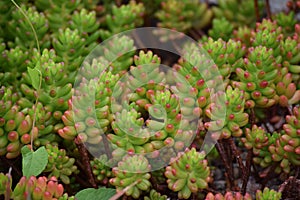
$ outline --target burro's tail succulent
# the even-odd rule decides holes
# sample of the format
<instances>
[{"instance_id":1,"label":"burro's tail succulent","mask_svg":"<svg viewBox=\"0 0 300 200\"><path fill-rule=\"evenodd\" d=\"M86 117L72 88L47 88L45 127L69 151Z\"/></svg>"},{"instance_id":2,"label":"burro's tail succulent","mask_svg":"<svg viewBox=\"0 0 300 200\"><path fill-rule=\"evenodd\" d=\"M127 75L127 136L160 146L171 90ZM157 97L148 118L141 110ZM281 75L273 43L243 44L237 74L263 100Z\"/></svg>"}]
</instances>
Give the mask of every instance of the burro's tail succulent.
<instances>
[{"instance_id":1,"label":"burro's tail succulent","mask_svg":"<svg viewBox=\"0 0 300 200\"><path fill-rule=\"evenodd\" d=\"M128 187L127 191L124 193L128 196L131 196L136 199L140 196L142 191L146 191L150 188L151 184L149 180L151 176L149 172L150 172L151 168L146 158L140 155L135 155L133 156L125 156L122 161L119 162L117 167L114 167L112 171L115 176L116 177L109 180L111 181L109 181L112 185L116 186L117 191L121 191L127 187Z\"/></svg>"},{"instance_id":2,"label":"burro's tail succulent","mask_svg":"<svg viewBox=\"0 0 300 200\"><path fill-rule=\"evenodd\" d=\"M178 192L178 197L181 198L188 199L192 193L197 193L201 189L207 188L210 177L210 171L207 160L204 159L205 155L202 153L197 152L195 148L190 149L192 150L187 149L185 152L180 152L177 157L172 160L170 166L166 167L165 175L168 179L167 178L168 187L173 191Z\"/></svg>"}]
</instances>

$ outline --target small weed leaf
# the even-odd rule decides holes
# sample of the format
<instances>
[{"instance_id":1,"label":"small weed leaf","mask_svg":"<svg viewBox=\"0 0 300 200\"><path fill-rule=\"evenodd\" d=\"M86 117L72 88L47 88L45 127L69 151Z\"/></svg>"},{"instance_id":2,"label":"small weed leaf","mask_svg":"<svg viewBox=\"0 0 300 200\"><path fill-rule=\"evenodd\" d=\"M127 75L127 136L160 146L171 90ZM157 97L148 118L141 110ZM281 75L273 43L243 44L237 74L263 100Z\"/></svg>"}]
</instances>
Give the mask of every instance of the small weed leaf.
<instances>
[{"instance_id":1,"label":"small weed leaf","mask_svg":"<svg viewBox=\"0 0 300 200\"><path fill-rule=\"evenodd\" d=\"M33 85L34 89L38 90L40 87L40 82L41 72L38 70L34 68L33 69L28 67L27 69L32 82L32 87Z\"/></svg>"},{"instance_id":2,"label":"small weed leaf","mask_svg":"<svg viewBox=\"0 0 300 200\"><path fill-rule=\"evenodd\" d=\"M102 188L96 189L92 188L88 188L83 190L82 190L75 195L76 200L86 200L95 199L108 200L117 193L115 189L107 188Z\"/></svg>"},{"instance_id":3,"label":"small weed leaf","mask_svg":"<svg viewBox=\"0 0 300 200\"><path fill-rule=\"evenodd\" d=\"M38 176L45 168L48 162L48 154L45 148L46 147L41 147L35 151L34 152L30 150L27 146L25 146L21 149L22 157L23 157L22 162L22 174L28 178L31 176Z\"/></svg>"}]
</instances>

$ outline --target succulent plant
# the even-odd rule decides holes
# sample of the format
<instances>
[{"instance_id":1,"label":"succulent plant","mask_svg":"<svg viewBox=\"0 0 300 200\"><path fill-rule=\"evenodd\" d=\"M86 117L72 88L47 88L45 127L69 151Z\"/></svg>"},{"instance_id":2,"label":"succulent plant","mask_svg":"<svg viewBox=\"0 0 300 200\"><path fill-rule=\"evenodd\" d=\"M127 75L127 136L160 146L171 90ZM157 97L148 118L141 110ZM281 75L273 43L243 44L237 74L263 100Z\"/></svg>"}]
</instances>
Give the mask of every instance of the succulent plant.
<instances>
[{"instance_id":1,"label":"succulent plant","mask_svg":"<svg viewBox=\"0 0 300 200\"><path fill-rule=\"evenodd\" d=\"M204 126L210 131L214 132L215 137L220 137L220 139L224 138L228 138L232 136L236 137L240 137L243 133L241 127L245 126L248 122L249 118L248 113L244 112L245 100L244 92L238 89L233 89L229 85L226 90L226 94L222 92L217 93L214 98L216 98L215 103L211 103L206 110L206 114L212 121L204 123Z\"/></svg>"},{"instance_id":2,"label":"succulent plant","mask_svg":"<svg viewBox=\"0 0 300 200\"><path fill-rule=\"evenodd\" d=\"M226 192L225 195L223 195L220 193L218 193L214 195L213 193L209 192L206 197L205 200L252 200L251 195L250 196L247 192L245 195L243 195L239 192Z\"/></svg>"},{"instance_id":3,"label":"succulent plant","mask_svg":"<svg viewBox=\"0 0 300 200\"><path fill-rule=\"evenodd\" d=\"M276 21L272 21L267 19L264 19L261 23L257 23L255 31L252 32L252 39L251 37L252 46L255 47L259 46L263 46L269 49L272 49L272 54L274 58L278 58L276 57L280 55L280 42L283 38L282 29L277 25Z\"/></svg>"},{"instance_id":4,"label":"succulent plant","mask_svg":"<svg viewBox=\"0 0 300 200\"><path fill-rule=\"evenodd\" d=\"M20 153L21 147L25 144L30 143L31 139L31 133L34 139L38 138L37 137L38 131L36 128L32 130L32 125L33 121L31 116L25 113L21 112L20 106L16 105L17 100L19 98L17 93L13 92L11 88L6 88L2 86L0 90L0 95L1 99L0 102L1 108L0 112L2 117L0 117L0 154L1 156L5 155L9 159L17 157Z\"/></svg>"},{"instance_id":5,"label":"succulent plant","mask_svg":"<svg viewBox=\"0 0 300 200\"><path fill-rule=\"evenodd\" d=\"M278 97L278 103L283 107L287 107L288 105L297 104L300 100L300 92L298 89L297 91L297 86L293 80L293 74L289 73L288 71L289 71L287 67L285 67L280 70L279 75L275 81L276 86L275 87L276 92Z\"/></svg>"},{"instance_id":6,"label":"succulent plant","mask_svg":"<svg viewBox=\"0 0 300 200\"><path fill-rule=\"evenodd\" d=\"M269 150L269 146L273 145L277 142L276 141L280 136L280 134L276 132L271 133L273 134L265 133L265 130L264 130L259 127L252 127L252 128L251 132L247 132L246 135L247 138L248 133L252 134L252 132L258 135L258 138L262 138L264 137L263 135L267 136L268 137L267 142L268 140L268 144L257 142L259 143L254 146L260 147L262 148L253 148L252 150L254 155L253 158L253 162L263 168L266 168L274 164L274 162L272 158L272 154ZM274 172L279 174L281 171L281 170L280 166L276 166L274 170ZM249 129L245 130L247 131L251 130ZM252 137L252 139L256 136ZM245 145L247 142L246 140ZM251 140L250 138L249 141Z\"/></svg>"},{"instance_id":7,"label":"succulent plant","mask_svg":"<svg viewBox=\"0 0 300 200\"><path fill-rule=\"evenodd\" d=\"M63 196L64 189L62 185L63 184L58 184L57 179L54 177L49 178L49 179L45 177L41 177L37 178L33 176L29 177L30 178L22 177L20 180L13 191L12 196L12 198L16 200L19 199L28 199L26 198L35 199L39 199L43 200L52 199L57 199Z\"/></svg>"},{"instance_id":8,"label":"succulent plant","mask_svg":"<svg viewBox=\"0 0 300 200\"><path fill-rule=\"evenodd\" d=\"M275 144L269 146L269 150L272 154L272 159L277 162L280 162L280 166L285 173L289 173L291 164L296 166L300 166L300 157L299 130L300 124L299 126L300 118L300 107L295 106L293 110L293 115L287 115L286 117L286 121L287 123L283 125L283 130L280 136L276 141Z\"/></svg>"},{"instance_id":9,"label":"succulent plant","mask_svg":"<svg viewBox=\"0 0 300 200\"><path fill-rule=\"evenodd\" d=\"M261 127L256 126L258 125L253 125L252 129L246 128L245 131L245 138L241 138L241 140L244 144L244 146L248 149L253 149L253 152L258 152L253 154L255 154L259 153L259 150L264 147L268 145L268 137L266 131Z\"/></svg>"},{"instance_id":10,"label":"succulent plant","mask_svg":"<svg viewBox=\"0 0 300 200\"><path fill-rule=\"evenodd\" d=\"M68 23L71 17L72 12L79 6L80 1L76 0L77 1L67 1L55 0L50 2L46 2L41 0L38 0L34 2L36 7L40 10L44 12L49 22L49 26L52 31L54 32L58 30L60 28L64 29L64 28L68 27Z\"/></svg>"},{"instance_id":11,"label":"succulent plant","mask_svg":"<svg viewBox=\"0 0 300 200\"><path fill-rule=\"evenodd\" d=\"M104 72L99 76L98 80L92 80L94 84L92 91L89 87L87 83L81 84L80 88L76 89L76 93L73 97L69 104L73 104L64 114L62 120L65 126L58 130L58 134L62 137L68 140L73 140L78 134L83 142L88 142L94 144L102 140L101 134L107 131L108 127L112 120L112 115L110 109L112 90L119 78L119 75L114 75L110 72ZM95 102L91 102L91 95L86 95L86 91L94 92L95 98ZM95 103L95 110L86 104L88 102Z\"/></svg>"},{"instance_id":12,"label":"succulent plant","mask_svg":"<svg viewBox=\"0 0 300 200\"><path fill-rule=\"evenodd\" d=\"M276 99L273 98L276 94L274 82L278 73L278 64L275 59L273 55L273 50L262 46L254 47L249 48L249 53L248 57L244 59L244 68L238 68L235 70L239 81L233 81L232 84L234 88L238 88L245 91L246 108L250 108L255 106L260 107L266 108L271 106L276 103Z\"/></svg>"},{"instance_id":13,"label":"succulent plant","mask_svg":"<svg viewBox=\"0 0 300 200\"><path fill-rule=\"evenodd\" d=\"M11 192L11 185L12 185L11 181L10 181L8 176L3 173L0 173L0 195L4 195L7 191ZM9 189L8 187L9 185Z\"/></svg>"},{"instance_id":14,"label":"succulent plant","mask_svg":"<svg viewBox=\"0 0 300 200\"><path fill-rule=\"evenodd\" d=\"M176 86L173 89L184 101L181 103L182 108L181 110L187 113L194 113L195 116L199 115L200 116L204 114L204 109L211 101L212 90L214 89L218 91L223 87L223 78L219 71L218 66L213 63L210 57L203 53L201 48L199 49L192 47L186 51L183 57L179 59L177 63L173 66L174 72L169 74L173 75L168 79L175 81ZM224 73L227 73L225 69ZM181 79L184 78L184 80Z\"/></svg>"},{"instance_id":15,"label":"succulent plant","mask_svg":"<svg viewBox=\"0 0 300 200\"><path fill-rule=\"evenodd\" d=\"M60 198L59 196L58 200L75 200L75 197L74 196L70 196L66 193L64 193Z\"/></svg>"},{"instance_id":16,"label":"succulent plant","mask_svg":"<svg viewBox=\"0 0 300 200\"><path fill-rule=\"evenodd\" d=\"M201 29L209 24L213 14L211 10L208 8L207 4L200 2L196 0L182 0L184 1L176 0L168 0L161 3L161 10L156 12L156 16L160 21L158 24L159 27L167 28L171 28L176 30L180 32L186 32L192 28L197 28Z\"/></svg>"},{"instance_id":17,"label":"succulent plant","mask_svg":"<svg viewBox=\"0 0 300 200\"><path fill-rule=\"evenodd\" d=\"M276 139L279 137L279 133L274 132L271 134L267 133L262 127L258 127L257 125L253 125L251 129L249 128L245 128L244 135L245 133L245 137L242 137L241 140L243 144L245 147L253 152L253 161L254 163L259 165L264 168L270 166L274 163L272 159L272 154L269 152L268 147L273 144L275 144ZM275 171L276 172L280 172L280 168L276 166Z\"/></svg>"},{"instance_id":18,"label":"succulent plant","mask_svg":"<svg viewBox=\"0 0 300 200\"><path fill-rule=\"evenodd\" d=\"M1 63L0 75L1 85L8 86L12 86L12 84L15 88L19 88L20 83L16 80L19 80L23 72L25 72L27 68L26 68L29 61L29 52L25 50L23 50L19 47L7 49L5 49L6 47L5 43L2 43L0 47L1 53L0 59Z\"/></svg>"},{"instance_id":19,"label":"succulent plant","mask_svg":"<svg viewBox=\"0 0 300 200\"><path fill-rule=\"evenodd\" d=\"M150 193L149 197L144 197L144 200L167 200L167 196L166 195L162 195L153 189L150 191Z\"/></svg>"},{"instance_id":20,"label":"succulent plant","mask_svg":"<svg viewBox=\"0 0 300 200\"><path fill-rule=\"evenodd\" d=\"M294 33L294 28L297 21L295 18L295 13L292 11L287 14L288 13L281 12L279 13L274 16L274 19L281 28L282 26L282 31L285 35L286 36L292 36Z\"/></svg>"},{"instance_id":21,"label":"succulent plant","mask_svg":"<svg viewBox=\"0 0 300 200\"><path fill-rule=\"evenodd\" d=\"M72 18L70 22L70 26L72 30L78 30L80 34L90 41L97 40L100 35L99 31L96 29L98 29L100 25L96 17L96 12L94 11L89 12L88 10L83 8L79 11L75 11L72 16Z\"/></svg>"},{"instance_id":22,"label":"succulent plant","mask_svg":"<svg viewBox=\"0 0 300 200\"><path fill-rule=\"evenodd\" d=\"M92 160L90 162L93 172L94 176L96 177L98 181L103 181L104 183L108 181L108 178L111 178L113 175L111 171L111 168L105 164L108 162L108 159L106 155L103 155L99 158L95 158Z\"/></svg>"},{"instance_id":23,"label":"succulent plant","mask_svg":"<svg viewBox=\"0 0 300 200\"><path fill-rule=\"evenodd\" d=\"M213 23L212 29L209 30L208 35L214 39L215 40L219 39L220 38L224 40L224 41L228 41L232 36L233 31L233 27L231 23L224 18L215 18L212 23Z\"/></svg>"},{"instance_id":24,"label":"succulent plant","mask_svg":"<svg viewBox=\"0 0 300 200\"><path fill-rule=\"evenodd\" d=\"M298 64L300 60L300 55L297 50L300 48L299 44L296 40L289 38L288 38L283 42L282 43L282 52L284 63L283 61L283 66L287 68L289 73L293 76L291 77L294 83L295 84L296 84L298 90L299 90L300 82L300 78L299 74L300 68Z\"/></svg>"},{"instance_id":25,"label":"succulent plant","mask_svg":"<svg viewBox=\"0 0 300 200\"><path fill-rule=\"evenodd\" d=\"M271 191L270 189L266 187L263 191L259 190L256 193L256 199L259 200L280 200L281 198L281 192L277 192L274 190L272 189Z\"/></svg>"},{"instance_id":26,"label":"succulent plant","mask_svg":"<svg viewBox=\"0 0 300 200\"><path fill-rule=\"evenodd\" d=\"M123 35L121 36L115 36L105 44L103 51L104 58L109 62L107 66L103 66L105 67L104 69L108 68L113 74L118 74L122 75L122 74L126 73L129 68L133 63L133 58L132 58L135 52L136 48L134 45L134 41L130 37ZM122 52L122 56L121 54L120 52Z\"/></svg>"},{"instance_id":27,"label":"succulent plant","mask_svg":"<svg viewBox=\"0 0 300 200\"><path fill-rule=\"evenodd\" d=\"M192 110L182 109L180 115L179 104L179 97L165 86L167 81L164 77L164 73L159 71L160 59L150 51L146 52L140 51L139 55L134 58L135 66L132 66L130 70L131 74L127 76L123 81L126 88L123 94L118 92L119 96L113 96L117 100L114 104L121 106L123 109L114 111L115 120L111 123L114 133L108 134L108 139L119 148L133 153L150 153L160 149L165 146L170 147L181 148L190 141L192 136L189 131L192 126L188 127L188 121L181 116L193 115ZM192 98L186 98L186 102L182 102L183 105L193 106L194 102ZM142 117L149 115L147 120ZM142 127L145 122L145 128ZM130 97L124 100L123 98Z\"/></svg>"},{"instance_id":28,"label":"succulent plant","mask_svg":"<svg viewBox=\"0 0 300 200\"><path fill-rule=\"evenodd\" d=\"M68 28L66 29L59 29L55 36L53 36L52 44L56 52L58 57L57 61L60 62L64 62L64 65L66 65L69 72L73 72L79 68L84 58L91 49L89 49L89 46L92 41L88 41L81 37L80 33L79 33L78 29L72 30Z\"/></svg>"},{"instance_id":29,"label":"succulent plant","mask_svg":"<svg viewBox=\"0 0 300 200\"><path fill-rule=\"evenodd\" d=\"M195 148L190 149L192 150L187 149L185 152L178 153L177 157L172 160L170 165L166 167L165 175L168 179L167 178L168 187L173 191L178 192L178 197L181 198L188 199L192 193L197 193L201 189L207 188L210 177L210 171L208 165L207 160L204 159L204 154L197 152Z\"/></svg>"},{"instance_id":30,"label":"succulent plant","mask_svg":"<svg viewBox=\"0 0 300 200\"><path fill-rule=\"evenodd\" d=\"M75 158L69 158L66 154L66 150L62 149L60 149L56 146L47 143L46 147L48 154L48 162L44 172L50 172L50 173L48 177L53 177L53 176L60 180L64 183L66 184L70 184L70 180L69 176L73 175L71 174L74 173L78 173L77 166L73 164L75 164Z\"/></svg>"},{"instance_id":31,"label":"succulent plant","mask_svg":"<svg viewBox=\"0 0 300 200\"><path fill-rule=\"evenodd\" d=\"M34 34L28 21L20 10L16 8L16 10L12 12L11 16L11 20L7 23L7 29L13 39L14 37L14 42L9 42L9 46L13 47L14 46L18 46L23 50L27 50L36 47L36 42ZM51 47L50 46L48 30L49 32L49 24L47 19L43 12L39 13L34 6L27 7L23 4L21 8L26 14L31 23L34 24L34 28L40 45L41 45L42 49Z\"/></svg>"},{"instance_id":32,"label":"succulent plant","mask_svg":"<svg viewBox=\"0 0 300 200\"><path fill-rule=\"evenodd\" d=\"M217 66L218 66L219 72L223 77L224 82L226 82L226 80L234 69L241 65L242 57L246 54L246 50L245 45L238 41L231 40L231 39L226 42L221 39L214 40L209 38L208 41L203 43L202 46L207 52L208 54Z\"/></svg>"},{"instance_id":33,"label":"succulent plant","mask_svg":"<svg viewBox=\"0 0 300 200\"><path fill-rule=\"evenodd\" d=\"M234 39L242 42L242 43L248 47L251 46L251 35L252 29L246 26L241 26L237 28L238 29L233 30L233 38L236 38Z\"/></svg>"},{"instance_id":34,"label":"succulent plant","mask_svg":"<svg viewBox=\"0 0 300 200\"><path fill-rule=\"evenodd\" d=\"M58 0L44 1L14 0L1 0L0 6L0 195L10 193L12 199L47 199L74 200L76 192L86 187L77 168L86 175L89 183L96 188L98 184L117 189L118 195L123 193L130 198L150 200L161 200L175 197L184 198L211 199L251 199L247 185L254 176L251 164L259 176L264 179L260 183L266 186L269 179L275 177L274 184L289 176L278 191L267 189L251 193L253 199L278 199L292 196L290 191L297 191L299 183L294 177L300 165L299 129L300 73L300 26L296 17L300 9L300 0L294 0L287 3L289 10L265 18L262 11L264 0L218 0L216 4L197 0L142 0L136 1ZM196 45L185 41L179 60L163 50L144 47L150 41L146 34L134 39L121 33L142 26L155 26L182 32L199 41ZM15 190L11 190L19 171L20 151L25 145L33 150L45 146L48 154L48 162L42 176L22 177ZM229 192L221 194L219 190L206 195L207 191L213 191L209 184L211 180L210 169L220 170L219 160L225 161L226 187L220 190ZM243 176L238 182L229 174L237 168L230 163L239 150L243 155L248 153L246 160L236 157ZM159 35L163 32L155 30L154 34L159 37L161 44L170 39L175 49L182 38L171 35ZM60 182L68 186L69 194L65 193ZM3 174L11 166L14 173ZM217 139L220 148L211 147ZM159 161L169 164L161 168ZM266 11L272 2L266 2ZM235 141L240 143L235 150ZM212 151L204 153L207 147Z\"/></svg>"},{"instance_id":35,"label":"succulent plant","mask_svg":"<svg viewBox=\"0 0 300 200\"><path fill-rule=\"evenodd\" d=\"M142 25L143 23L143 17L145 10L145 6L141 3L136 3L136 1L132 0L131 0L128 5L123 5L119 7L118 7L114 5L112 8L112 14L110 14L106 15L106 19L105 19L107 27L107 29L105 30L101 29L101 35L102 39L106 39L118 33L120 33L124 31L129 30Z\"/></svg>"},{"instance_id":36,"label":"succulent plant","mask_svg":"<svg viewBox=\"0 0 300 200\"><path fill-rule=\"evenodd\" d=\"M142 191L146 191L150 188L151 184L149 180L151 176L148 172L152 169L151 168L146 158L140 155L136 155L132 156L125 156L122 161L119 162L117 167L114 167L112 171L115 177L116 178L112 178L108 181L113 185L116 186L117 191L121 191L125 188L129 186L128 190L124 193L128 196L131 196L136 199L140 196Z\"/></svg>"},{"instance_id":37,"label":"succulent plant","mask_svg":"<svg viewBox=\"0 0 300 200\"><path fill-rule=\"evenodd\" d=\"M67 100L71 98L71 92L73 80L67 79L70 71L66 70L63 63L58 62L58 58L53 50L45 49L41 55L36 51L29 65L32 69L34 67L40 71L41 86L39 90L34 88L32 84L34 80L27 71L22 74L22 83L20 87L21 91L27 99L32 101L33 103L36 98L36 95L38 95L39 102L47 106L49 111L53 112L56 111L63 111L68 108ZM36 89L38 91L36 94Z\"/></svg>"},{"instance_id":38,"label":"succulent plant","mask_svg":"<svg viewBox=\"0 0 300 200\"><path fill-rule=\"evenodd\" d=\"M213 12L216 17L217 18L221 18L225 17L228 21L232 23L234 27L237 27L242 25L253 26L255 25L256 19L254 13L255 8L254 3L254 1L250 0L245 0L240 2L239 0L218 0L218 6L212 8ZM261 9L263 5L262 1L259 1L259 6Z\"/></svg>"}]
</instances>

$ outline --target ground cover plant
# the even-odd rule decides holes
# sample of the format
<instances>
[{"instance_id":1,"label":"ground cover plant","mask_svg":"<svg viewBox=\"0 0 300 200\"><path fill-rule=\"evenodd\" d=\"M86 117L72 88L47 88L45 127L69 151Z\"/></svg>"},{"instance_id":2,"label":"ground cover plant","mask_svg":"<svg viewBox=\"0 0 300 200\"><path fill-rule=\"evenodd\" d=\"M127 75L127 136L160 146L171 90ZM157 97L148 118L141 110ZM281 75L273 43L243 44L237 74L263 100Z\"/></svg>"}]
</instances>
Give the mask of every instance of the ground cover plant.
<instances>
[{"instance_id":1,"label":"ground cover plant","mask_svg":"<svg viewBox=\"0 0 300 200\"><path fill-rule=\"evenodd\" d=\"M268 0L219 0L214 2L194 0L65 0L1 0L0 8L0 199L42 199L77 200L90 199L134 199L155 200L178 199L266 199L300 199L300 25L299 20L300 0L289 0L282 4L282 12L271 12L273 2ZM181 47L176 42L184 37L189 38ZM154 42L163 47L166 43L170 49L155 48ZM142 27L154 27L154 29L138 29ZM129 32L136 29L145 32Z\"/></svg>"}]
</instances>

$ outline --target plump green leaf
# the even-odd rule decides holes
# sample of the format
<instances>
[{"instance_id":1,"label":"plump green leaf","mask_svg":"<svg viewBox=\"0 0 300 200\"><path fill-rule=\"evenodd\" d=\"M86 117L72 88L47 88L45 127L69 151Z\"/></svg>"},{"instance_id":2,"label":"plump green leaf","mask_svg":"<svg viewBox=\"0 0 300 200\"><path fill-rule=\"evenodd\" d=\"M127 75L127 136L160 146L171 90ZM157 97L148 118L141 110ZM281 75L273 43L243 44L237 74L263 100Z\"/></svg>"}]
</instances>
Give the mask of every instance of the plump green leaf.
<instances>
[{"instance_id":1,"label":"plump green leaf","mask_svg":"<svg viewBox=\"0 0 300 200\"><path fill-rule=\"evenodd\" d=\"M75 196L76 199L79 200L88 200L95 199L108 200L117 193L115 189L107 188L102 188L96 189L92 188L88 188L83 190L82 190L78 192Z\"/></svg>"},{"instance_id":2,"label":"plump green leaf","mask_svg":"<svg viewBox=\"0 0 300 200\"><path fill-rule=\"evenodd\" d=\"M34 68L33 69L29 67L28 66L27 70L31 79L32 83L32 86L35 87L33 88L37 90L39 89L40 77L41 76L40 71Z\"/></svg>"},{"instance_id":3,"label":"plump green leaf","mask_svg":"<svg viewBox=\"0 0 300 200\"><path fill-rule=\"evenodd\" d=\"M24 146L21 150L22 155L23 159L22 160L22 171L24 176L28 177L33 176L37 176L45 169L48 162L48 155L47 151L44 146L39 148L35 152L31 151L30 150L27 146Z\"/></svg>"}]
</instances>

